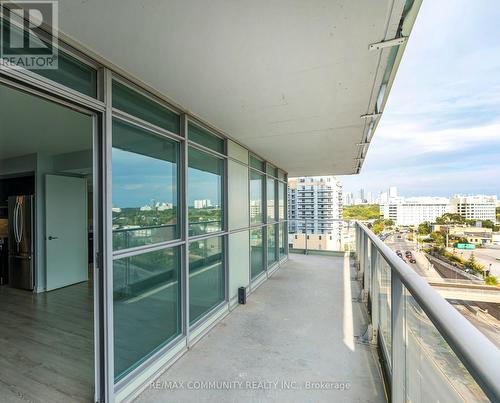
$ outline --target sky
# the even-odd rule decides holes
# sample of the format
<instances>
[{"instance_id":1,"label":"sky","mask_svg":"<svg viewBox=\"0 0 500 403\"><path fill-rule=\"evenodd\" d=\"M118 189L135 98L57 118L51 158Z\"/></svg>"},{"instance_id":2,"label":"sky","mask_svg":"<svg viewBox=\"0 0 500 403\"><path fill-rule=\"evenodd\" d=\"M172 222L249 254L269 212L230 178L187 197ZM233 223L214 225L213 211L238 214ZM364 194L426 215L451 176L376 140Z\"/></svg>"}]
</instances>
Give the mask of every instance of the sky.
<instances>
[{"instance_id":1,"label":"sky","mask_svg":"<svg viewBox=\"0 0 500 403\"><path fill-rule=\"evenodd\" d=\"M340 176L345 192L357 192L362 188L375 194L387 190L389 186L397 186L399 194L405 196L449 196L455 194L500 194L500 9L498 0L433 0L424 1L411 34L382 117L370 146L360 175Z\"/></svg>"}]
</instances>

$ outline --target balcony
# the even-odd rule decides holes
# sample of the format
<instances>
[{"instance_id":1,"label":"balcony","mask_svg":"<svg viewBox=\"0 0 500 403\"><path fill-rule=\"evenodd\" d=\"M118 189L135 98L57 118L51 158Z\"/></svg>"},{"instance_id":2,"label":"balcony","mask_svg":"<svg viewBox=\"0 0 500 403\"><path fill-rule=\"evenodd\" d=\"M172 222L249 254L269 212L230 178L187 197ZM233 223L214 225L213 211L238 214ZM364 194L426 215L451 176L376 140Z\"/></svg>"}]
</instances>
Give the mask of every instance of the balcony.
<instances>
[{"instance_id":1,"label":"balcony","mask_svg":"<svg viewBox=\"0 0 500 403\"><path fill-rule=\"evenodd\" d=\"M419 275L403 262L363 224L346 223L340 244L344 252L292 247L289 260L264 283L251 294L247 304L240 306L215 326L208 335L172 366L138 398L138 402L173 401L213 401L222 402L245 401L383 402L388 400L396 402L500 402L500 388L497 377L500 372L500 351Z\"/></svg>"},{"instance_id":2,"label":"balcony","mask_svg":"<svg viewBox=\"0 0 500 403\"><path fill-rule=\"evenodd\" d=\"M288 262L250 296L246 305L239 306L221 322L201 341L196 345L139 397L138 402L176 401L189 402L254 402L305 402L359 401L386 402L386 397L375 348L356 342L356 336L364 333L368 324L365 306L356 300L360 292L359 282L353 280L355 273L354 260L346 256L335 257L292 254ZM242 382L241 386L224 388L188 390L187 384L195 385L199 381ZM184 382L185 388L164 389L169 381ZM279 382L264 389L246 382ZM322 389L307 389L310 382L326 382ZM316 290L312 299L310 290Z\"/></svg>"}]
</instances>

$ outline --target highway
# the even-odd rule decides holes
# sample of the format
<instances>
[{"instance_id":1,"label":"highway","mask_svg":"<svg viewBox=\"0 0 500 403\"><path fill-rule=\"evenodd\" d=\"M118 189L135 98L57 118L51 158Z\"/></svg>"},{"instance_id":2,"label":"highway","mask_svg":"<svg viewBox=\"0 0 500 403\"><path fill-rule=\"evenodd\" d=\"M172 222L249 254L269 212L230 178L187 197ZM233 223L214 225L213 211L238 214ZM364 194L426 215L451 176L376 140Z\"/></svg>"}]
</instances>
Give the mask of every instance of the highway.
<instances>
[{"instance_id":1,"label":"highway","mask_svg":"<svg viewBox=\"0 0 500 403\"><path fill-rule=\"evenodd\" d=\"M456 299L448 299L449 302L498 347L500 348L500 304L496 303L477 302L467 301ZM427 279L429 283L443 281L438 272L432 268L424 254L416 251L416 243L407 240L405 234L401 234L401 239L395 235L391 235L384 241L391 249L395 251L399 249L403 253L408 250L411 251L416 260L416 264L406 263L411 267L419 274Z\"/></svg>"}]
</instances>

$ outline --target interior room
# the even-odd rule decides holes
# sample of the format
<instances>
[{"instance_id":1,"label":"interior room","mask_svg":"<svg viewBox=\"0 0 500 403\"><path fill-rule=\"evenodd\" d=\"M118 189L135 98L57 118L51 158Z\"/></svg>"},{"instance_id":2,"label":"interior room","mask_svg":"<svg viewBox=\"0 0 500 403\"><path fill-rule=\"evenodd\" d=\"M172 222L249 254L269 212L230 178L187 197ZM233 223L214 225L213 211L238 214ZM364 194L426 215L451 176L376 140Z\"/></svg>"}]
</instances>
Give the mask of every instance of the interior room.
<instances>
[{"instance_id":1,"label":"interior room","mask_svg":"<svg viewBox=\"0 0 500 403\"><path fill-rule=\"evenodd\" d=\"M94 401L94 343L93 224L93 117L20 90L0 85L0 125L0 309L1 313L0 340L2 344L0 351L0 396L8 401L21 398L31 401L67 402L72 401Z\"/></svg>"}]
</instances>

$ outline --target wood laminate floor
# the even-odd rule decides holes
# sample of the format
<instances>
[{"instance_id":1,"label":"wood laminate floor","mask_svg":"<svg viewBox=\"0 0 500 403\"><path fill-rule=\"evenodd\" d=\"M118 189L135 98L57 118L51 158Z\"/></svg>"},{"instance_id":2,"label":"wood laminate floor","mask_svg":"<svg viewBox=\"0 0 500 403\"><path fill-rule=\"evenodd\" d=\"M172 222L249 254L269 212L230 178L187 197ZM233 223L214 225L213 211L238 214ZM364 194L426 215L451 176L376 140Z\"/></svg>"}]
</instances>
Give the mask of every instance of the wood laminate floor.
<instances>
[{"instance_id":1,"label":"wood laminate floor","mask_svg":"<svg viewBox=\"0 0 500 403\"><path fill-rule=\"evenodd\" d=\"M94 381L93 310L93 291L91 282L85 282L49 292L37 294L4 286L0 286L0 402L89 402L93 401Z\"/></svg>"}]
</instances>

